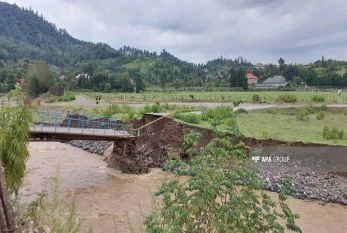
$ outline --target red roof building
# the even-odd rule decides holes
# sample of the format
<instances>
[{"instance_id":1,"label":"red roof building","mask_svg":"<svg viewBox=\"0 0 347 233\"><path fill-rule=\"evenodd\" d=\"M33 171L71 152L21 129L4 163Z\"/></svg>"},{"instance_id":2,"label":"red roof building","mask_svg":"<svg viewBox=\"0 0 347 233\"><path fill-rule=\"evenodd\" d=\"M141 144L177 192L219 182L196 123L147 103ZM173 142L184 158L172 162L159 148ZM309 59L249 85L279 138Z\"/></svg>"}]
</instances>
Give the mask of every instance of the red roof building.
<instances>
[{"instance_id":1,"label":"red roof building","mask_svg":"<svg viewBox=\"0 0 347 233\"><path fill-rule=\"evenodd\" d=\"M258 77L251 73L247 73L246 75L247 81L248 79L248 84L257 84L258 80Z\"/></svg>"},{"instance_id":2,"label":"red roof building","mask_svg":"<svg viewBox=\"0 0 347 233\"><path fill-rule=\"evenodd\" d=\"M17 81L20 85L21 84L24 82L23 78L18 78Z\"/></svg>"}]
</instances>

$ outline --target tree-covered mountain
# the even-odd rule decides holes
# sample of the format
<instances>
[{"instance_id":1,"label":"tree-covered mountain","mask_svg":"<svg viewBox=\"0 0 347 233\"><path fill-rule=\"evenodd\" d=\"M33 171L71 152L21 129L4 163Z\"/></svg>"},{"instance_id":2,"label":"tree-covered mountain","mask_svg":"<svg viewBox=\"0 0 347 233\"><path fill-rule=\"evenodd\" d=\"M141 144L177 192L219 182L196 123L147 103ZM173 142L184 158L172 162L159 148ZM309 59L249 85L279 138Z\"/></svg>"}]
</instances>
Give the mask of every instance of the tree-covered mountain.
<instances>
[{"instance_id":1,"label":"tree-covered mountain","mask_svg":"<svg viewBox=\"0 0 347 233\"><path fill-rule=\"evenodd\" d=\"M234 59L227 59L222 57L208 61L206 64L196 64L181 60L164 49L160 54L124 45L120 49L115 49L104 43L94 43L82 41L72 37L65 29L58 29L55 24L47 21L43 16L31 9L21 8L16 5L0 2L0 92L5 92L13 88L13 84L18 77L23 77L34 60L42 60L49 64L57 80L57 85L65 85L71 88L91 89L97 91L132 91L135 86L137 91L143 90L146 85L165 88L170 86L174 88L191 87L201 88L206 87L241 87L246 88L245 80L241 80L246 72L252 72L262 80L274 75L283 75L290 83L297 84L304 82L309 85L322 86L347 86L346 62L327 60L318 61L309 65L285 64L284 59L280 59L278 65L270 64L265 66L265 70L258 70L252 63L241 57ZM76 81L73 77L81 73L88 74L89 79ZM61 74L70 79L62 84L58 78Z\"/></svg>"}]
</instances>

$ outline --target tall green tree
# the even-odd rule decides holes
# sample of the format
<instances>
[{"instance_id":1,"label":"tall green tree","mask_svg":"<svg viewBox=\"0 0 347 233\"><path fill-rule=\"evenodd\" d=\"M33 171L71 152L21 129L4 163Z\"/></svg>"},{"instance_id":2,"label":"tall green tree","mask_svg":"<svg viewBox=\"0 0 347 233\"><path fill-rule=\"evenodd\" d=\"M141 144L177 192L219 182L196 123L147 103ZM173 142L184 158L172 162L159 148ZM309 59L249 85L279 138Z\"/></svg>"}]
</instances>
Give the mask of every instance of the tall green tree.
<instances>
[{"instance_id":1,"label":"tall green tree","mask_svg":"<svg viewBox=\"0 0 347 233\"><path fill-rule=\"evenodd\" d=\"M9 91L14 89L17 82L17 80L16 76L13 71L9 71L11 72L8 72L5 82L6 82L8 90Z\"/></svg>"},{"instance_id":2,"label":"tall green tree","mask_svg":"<svg viewBox=\"0 0 347 233\"><path fill-rule=\"evenodd\" d=\"M25 163L29 156L29 153L27 147L29 140L29 129L33 122L32 115L34 108L32 104L25 100L25 93L18 83L14 91L13 89L9 94L9 99L17 104L13 105L5 105L0 108L0 149L1 157L6 177L6 183L8 188L11 193L17 193L24 177Z\"/></svg>"},{"instance_id":3,"label":"tall green tree","mask_svg":"<svg viewBox=\"0 0 347 233\"><path fill-rule=\"evenodd\" d=\"M29 68L24 78L25 85L27 92L30 96L36 97L41 94L47 92L49 89L49 87L53 86L54 82L54 77L50 70L49 71L49 67L45 62L41 61L35 61Z\"/></svg>"},{"instance_id":4,"label":"tall green tree","mask_svg":"<svg viewBox=\"0 0 347 233\"><path fill-rule=\"evenodd\" d=\"M284 71L285 63L284 59L281 57L278 62L280 71Z\"/></svg>"}]
</instances>

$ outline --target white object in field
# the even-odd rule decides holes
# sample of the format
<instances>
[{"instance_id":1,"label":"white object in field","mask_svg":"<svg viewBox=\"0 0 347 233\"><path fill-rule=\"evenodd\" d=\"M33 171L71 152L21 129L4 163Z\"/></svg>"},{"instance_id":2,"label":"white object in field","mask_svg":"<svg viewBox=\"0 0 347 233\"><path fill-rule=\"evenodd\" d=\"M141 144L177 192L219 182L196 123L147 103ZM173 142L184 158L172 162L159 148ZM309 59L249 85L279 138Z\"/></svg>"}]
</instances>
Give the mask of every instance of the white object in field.
<instances>
[{"instance_id":1,"label":"white object in field","mask_svg":"<svg viewBox=\"0 0 347 233\"><path fill-rule=\"evenodd\" d=\"M338 90L338 96L341 96L342 92L341 90Z\"/></svg>"}]
</instances>

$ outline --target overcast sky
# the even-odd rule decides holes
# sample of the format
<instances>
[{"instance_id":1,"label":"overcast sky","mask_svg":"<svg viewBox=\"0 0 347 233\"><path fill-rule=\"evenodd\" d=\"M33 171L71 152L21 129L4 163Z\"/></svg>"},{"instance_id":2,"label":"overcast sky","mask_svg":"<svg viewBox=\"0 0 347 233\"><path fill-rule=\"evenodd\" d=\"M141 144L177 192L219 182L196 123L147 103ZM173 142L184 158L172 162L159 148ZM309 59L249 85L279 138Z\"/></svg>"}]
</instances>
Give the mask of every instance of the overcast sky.
<instances>
[{"instance_id":1,"label":"overcast sky","mask_svg":"<svg viewBox=\"0 0 347 233\"><path fill-rule=\"evenodd\" d=\"M204 62L221 56L234 59L240 56L254 63L277 63L282 56L286 63L305 63L317 61L323 56L339 60L347 60L347 2L343 0L199 0L4 0L27 8L31 6L33 10L43 14L46 19L56 24L58 28L64 28L73 36L81 40L106 43L117 49L125 45L159 52L164 49L184 60L197 63Z\"/></svg>"}]
</instances>

